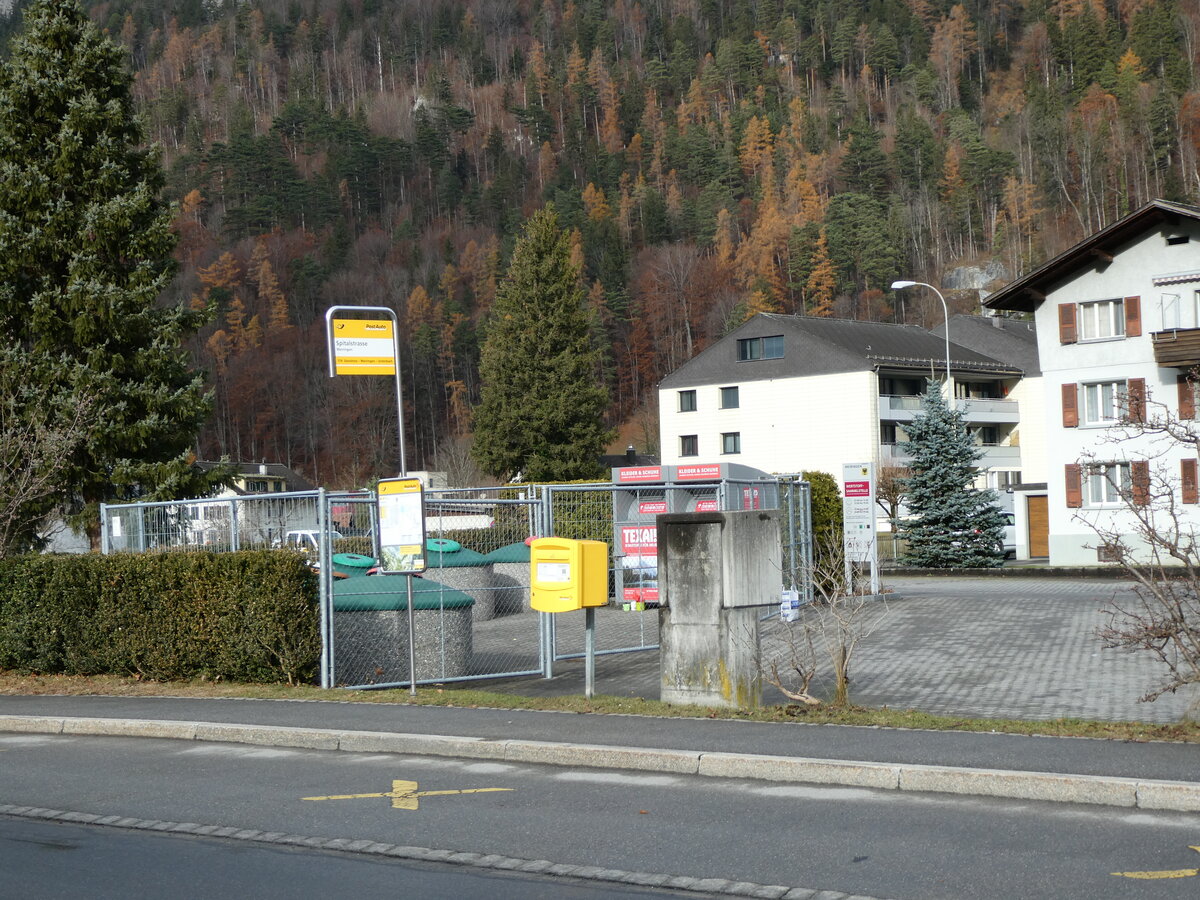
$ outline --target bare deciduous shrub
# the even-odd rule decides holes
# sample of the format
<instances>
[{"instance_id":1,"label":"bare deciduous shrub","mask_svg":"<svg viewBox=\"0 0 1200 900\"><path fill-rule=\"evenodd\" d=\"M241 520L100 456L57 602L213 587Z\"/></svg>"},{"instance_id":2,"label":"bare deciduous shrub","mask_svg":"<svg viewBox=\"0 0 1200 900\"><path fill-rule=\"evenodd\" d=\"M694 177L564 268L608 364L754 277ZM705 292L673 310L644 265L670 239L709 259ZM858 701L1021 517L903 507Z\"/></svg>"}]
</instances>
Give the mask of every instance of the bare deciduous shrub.
<instances>
[{"instance_id":1,"label":"bare deciduous shrub","mask_svg":"<svg viewBox=\"0 0 1200 900\"><path fill-rule=\"evenodd\" d=\"M851 665L863 640L877 628L887 613L886 602L868 592L867 580L858 578L848 581L845 556L840 543L825 540L814 555L813 581L816 593L814 603L800 610L799 618L793 622L780 621L768 632L768 642L777 645L763 651L764 679L791 700L813 706L825 702L811 692L811 684L827 663L835 682L832 704L842 706L849 704Z\"/></svg>"}]
</instances>

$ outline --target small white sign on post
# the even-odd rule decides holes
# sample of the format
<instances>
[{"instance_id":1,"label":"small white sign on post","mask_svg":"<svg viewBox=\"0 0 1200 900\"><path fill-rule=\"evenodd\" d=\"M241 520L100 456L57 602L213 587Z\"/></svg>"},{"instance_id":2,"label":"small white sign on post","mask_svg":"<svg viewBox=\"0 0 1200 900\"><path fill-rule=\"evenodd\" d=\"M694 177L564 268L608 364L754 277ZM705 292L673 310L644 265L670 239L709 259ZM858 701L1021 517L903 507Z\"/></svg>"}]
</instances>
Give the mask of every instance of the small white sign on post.
<instances>
[{"instance_id":1,"label":"small white sign on post","mask_svg":"<svg viewBox=\"0 0 1200 900\"><path fill-rule=\"evenodd\" d=\"M843 530L847 580L851 583L853 565L865 563L870 564L872 593L879 594L876 519L875 475L873 462L843 464Z\"/></svg>"},{"instance_id":2,"label":"small white sign on post","mask_svg":"<svg viewBox=\"0 0 1200 900\"><path fill-rule=\"evenodd\" d=\"M377 492L379 516L381 571L393 573L416 574L426 570L425 545L425 520L422 485L419 479L412 478L381 479Z\"/></svg>"}]
</instances>

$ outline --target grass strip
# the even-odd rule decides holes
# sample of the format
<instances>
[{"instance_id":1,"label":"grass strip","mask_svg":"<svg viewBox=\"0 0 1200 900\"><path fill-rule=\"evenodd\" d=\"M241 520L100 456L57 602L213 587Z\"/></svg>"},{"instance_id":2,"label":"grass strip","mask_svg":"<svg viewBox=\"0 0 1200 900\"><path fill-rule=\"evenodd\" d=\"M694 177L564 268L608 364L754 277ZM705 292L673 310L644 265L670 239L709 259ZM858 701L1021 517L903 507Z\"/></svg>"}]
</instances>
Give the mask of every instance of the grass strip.
<instances>
[{"instance_id":1,"label":"grass strip","mask_svg":"<svg viewBox=\"0 0 1200 900\"><path fill-rule=\"evenodd\" d=\"M990 719L936 715L915 710L856 707L777 705L748 710L673 705L658 701L600 695L589 700L580 695L531 697L452 686L419 688L415 697L406 689L367 691L331 691L312 686L244 684L198 680L162 682L110 676L25 676L0 672L0 695L85 695L314 700L360 703L388 703L455 707L540 710L589 714L610 714L689 718L728 719L761 722L822 724L885 728L1004 733L1064 737L1081 737L1139 742L1166 741L1200 743L1200 722L1183 722L1171 724L1095 721L1069 718L1046 720Z\"/></svg>"}]
</instances>

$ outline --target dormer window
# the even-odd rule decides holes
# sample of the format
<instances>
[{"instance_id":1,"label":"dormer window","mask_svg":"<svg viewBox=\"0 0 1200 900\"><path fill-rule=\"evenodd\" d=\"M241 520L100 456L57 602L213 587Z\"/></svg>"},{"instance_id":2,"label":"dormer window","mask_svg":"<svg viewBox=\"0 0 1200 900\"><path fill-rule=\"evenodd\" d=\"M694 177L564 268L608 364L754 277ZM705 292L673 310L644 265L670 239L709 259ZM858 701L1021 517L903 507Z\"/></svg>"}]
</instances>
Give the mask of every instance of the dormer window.
<instances>
[{"instance_id":1,"label":"dormer window","mask_svg":"<svg viewBox=\"0 0 1200 900\"><path fill-rule=\"evenodd\" d=\"M784 341L782 335L741 339L737 340L737 361L748 361L783 358L784 354Z\"/></svg>"}]
</instances>

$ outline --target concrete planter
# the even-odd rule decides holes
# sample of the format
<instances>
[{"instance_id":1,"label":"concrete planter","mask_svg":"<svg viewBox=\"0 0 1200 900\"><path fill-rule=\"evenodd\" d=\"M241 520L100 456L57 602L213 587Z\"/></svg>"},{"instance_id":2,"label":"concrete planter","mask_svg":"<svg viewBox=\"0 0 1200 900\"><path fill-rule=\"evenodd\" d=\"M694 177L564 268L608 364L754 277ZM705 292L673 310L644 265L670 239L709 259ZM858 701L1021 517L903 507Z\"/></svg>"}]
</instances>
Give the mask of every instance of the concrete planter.
<instances>
[{"instance_id":1,"label":"concrete planter","mask_svg":"<svg viewBox=\"0 0 1200 900\"><path fill-rule=\"evenodd\" d=\"M406 587L402 576L372 576L338 581L334 586L334 631L335 679L338 684L382 684L409 681L408 619ZM472 612L475 602L470 596L448 586L422 578L413 578L416 681L433 681L470 675L472 656Z\"/></svg>"}]
</instances>

